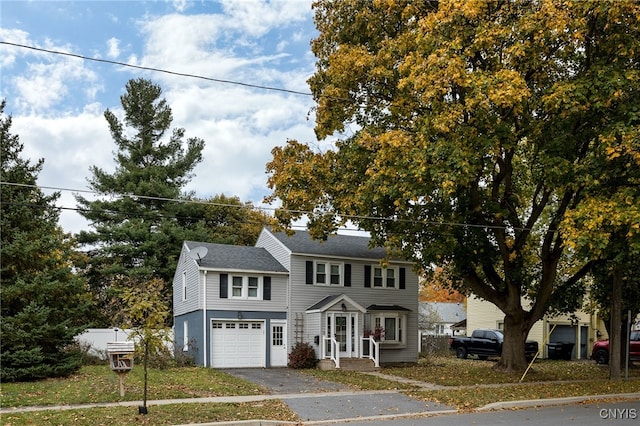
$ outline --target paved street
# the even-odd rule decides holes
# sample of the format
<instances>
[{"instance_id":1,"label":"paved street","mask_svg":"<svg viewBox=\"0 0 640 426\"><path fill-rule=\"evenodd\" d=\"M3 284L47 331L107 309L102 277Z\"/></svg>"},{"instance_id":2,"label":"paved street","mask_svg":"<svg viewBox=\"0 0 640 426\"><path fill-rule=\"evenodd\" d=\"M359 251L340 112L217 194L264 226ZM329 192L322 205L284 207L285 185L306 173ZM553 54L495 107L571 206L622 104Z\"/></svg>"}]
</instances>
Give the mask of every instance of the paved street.
<instances>
[{"instance_id":1,"label":"paved street","mask_svg":"<svg viewBox=\"0 0 640 426\"><path fill-rule=\"evenodd\" d=\"M518 410L509 410L462 414L450 414L416 418L375 419L367 421L353 421L348 423L349 426L445 426L462 426L466 425L479 426L498 426L502 425L511 426L515 425L542 426L574 425L585 426L614 425L637 425L640 421L640 401L625 402L601 404L602 403L542 407ZM315 422L316 426L324 423Z\"/></svg>"}]
</instances>

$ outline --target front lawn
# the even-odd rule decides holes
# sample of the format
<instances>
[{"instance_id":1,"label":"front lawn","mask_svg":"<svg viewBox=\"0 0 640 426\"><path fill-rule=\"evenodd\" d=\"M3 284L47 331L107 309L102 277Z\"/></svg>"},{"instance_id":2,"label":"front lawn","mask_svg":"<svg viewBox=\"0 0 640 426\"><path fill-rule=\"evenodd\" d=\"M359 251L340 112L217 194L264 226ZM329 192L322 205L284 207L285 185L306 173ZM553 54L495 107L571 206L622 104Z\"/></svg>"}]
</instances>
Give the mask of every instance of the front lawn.
<instances>
[{"instance_id":1,"label":"front lawn","mask_svg":"<svg viewBox=\"0 0 640 426\"><path fill-rule=\"evenodd\" d=\"M489 384L514 383L519 383L523 373L504 373L493 370L496 360L459 359L454 357L431 357L420 359L418 365L409 367L383 368L382 373L404 377L415 380L445 386L469 386ZM608 379L608 366L598 365L594 361L583 360L571 361L542 359L544 360L536 360L522 381L524 383L556 381L564 381ZM629 377L640 378L640 370L637 366L629 370Z\"/></svg>"},{"instance_id":2,"label":"front lawn","mask_svg":"<svg viewBox=\"0 0 640 426\"><path fill-rule=\"evenodd\" d=\"M76 374L68 378L60 379L50 379L34 382L2 383L0 395L3 407L34 406L66 404L77 404L142 400L143 390L143 368L135 368L125 376L125 397L121 398L119 392L119 383L117 375L106 366L85 366ZM148 400L161 399L263 394L268 393L265 389L215 369L198 367L183 367L158 370L160 369L148 369Z\"/></svg>"},{"instance_id":3,"label":"front lawn","mask_svg":"<svg viewBox=\"0 0 640 426\"><path fill-rule=\"evenodd\" d=\"M299 421L297 415L291 411L284 402L277 400L266 400L268 401L236 404L211 404L191 403L153 406L148 405L148 415L139 415L137 407L118 407L79 409L60 411L46 411L3 414L1 424L9 426L35 425L42 426L72 425L77 426L96 426L152 425L152 426L215 422L266 419L285 421Z\"/></svg>"}]
</instances>

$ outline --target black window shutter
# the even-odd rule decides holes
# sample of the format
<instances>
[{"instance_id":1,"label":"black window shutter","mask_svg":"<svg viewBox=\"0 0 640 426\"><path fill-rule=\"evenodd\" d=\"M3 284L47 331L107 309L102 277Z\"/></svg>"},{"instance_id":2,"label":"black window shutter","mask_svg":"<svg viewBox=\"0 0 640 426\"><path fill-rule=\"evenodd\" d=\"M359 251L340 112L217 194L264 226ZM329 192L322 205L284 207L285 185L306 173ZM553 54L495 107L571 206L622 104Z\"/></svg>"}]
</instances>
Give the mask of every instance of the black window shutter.
<instances>
[{"instance_id":1,"label":"black window shutter","mask_svg":"<svg viewBox=\"0 0 640 426\"><path fill-rule=\"evenodd\" d=\"M220 298L228 298L228 274L220 274Z\"/></svg>"},{"instance_id":2,"label":"black window shutter","mask_svg":"<svg viewBox=\"0 0 640 426\"><path fill-rule=\"evenodd\" d=\"M313 284L313 277L314 273L313 268L313 261L306 261L306 284Z\"/></svg>"},{"instance_id":3,"label":"black window shutter","mask_svg":"<svg viewBox=\"0 0 640 426\"><path fill-rule=\"evenodd\" d=\"M401 289L405 289L406 287L406 272L405 274L406 269L404 268L400 268L399 287Z\"/></svg>"},{"instance_id":4,"label":"black window shutter","mask_svg":"<svg viewBox=\"0 0 640 426\"><path fill-rule=\"evenodd\" d=\"M271 300L271 277L267 276L266 275L263 279L263 300Z\"/></svg>"},{"instance_id":5,"label":"black window shutter","mask_svg":"<svg viewBox=\"0 0 640 426\"><path fill-rule=\"evenodd\" d=\"M371 266L369 265L365 265L364 268L364 287L371 287Z\"/></svg>"},{"instance_id":6,"label":"black window shutter","mask_svg":"<svg viewBox=\"0 0 640 426\"><path fill-rule=\"evenodd\" d=\"M351 285L351 264L345 264L344 267L344 286L346 287L350 287Z\"/></svg>"}]
</instances>

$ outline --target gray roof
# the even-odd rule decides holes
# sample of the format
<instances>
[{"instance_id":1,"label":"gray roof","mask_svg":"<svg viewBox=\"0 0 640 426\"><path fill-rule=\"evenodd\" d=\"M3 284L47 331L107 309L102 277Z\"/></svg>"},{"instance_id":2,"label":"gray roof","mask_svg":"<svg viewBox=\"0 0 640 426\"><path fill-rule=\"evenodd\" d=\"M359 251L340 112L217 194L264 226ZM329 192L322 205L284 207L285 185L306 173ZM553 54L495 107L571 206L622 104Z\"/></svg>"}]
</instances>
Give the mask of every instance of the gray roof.
<instances>
[{"instance_id":1,"label":"gray roof","mask_svg":"<svg viewBox=\"0 0 640 426\"><path fill-rule=\"evenodd\" d=\"M333 301L339 298L340 297L339 293L338 295L328 295L318 302L307 308L306 310L309 311L323 308L324 307Z\"/></svg>"},{"instance_id":2,"label":"gray roof","mask_svg":"<svg viewBox=\"0 0 640 426\"><path fill-rule=\"evenodd\" d=\"M465 308L463 303L443 302L419 302L419 310L420 314L426 315L429 311L437 313L441 320L440 323L457 323L466 318Z\"/></svg>"},{"instance_id":3,"label":"gray roof","mask_svg":"<svg viewBox=\"0 0 640 426\"><path fill-rule=\"evenodd\" d=\"M381 247L369 248L370 238L366 237L340 234L329 236L326 241L312 239L308 231L296 231L293 235L289 236L284 232L272 232L272 234L290 250L294 254L301 254L331 256L368 259L383 259L386 255L386 250Z\"/></svg>"},{"instance_id":4,"label":"gray roof","mask_svg":"<svg viewBox=\"0 0 640 426\"><path fill-rule=\"evenodd\" d=\"M200 267L214 269L249 270L271 272L288 272L266 249L252 246L243 246L186 241L184 242L190 251L196 247L206 247L207 253L200 261Z\"/></svg>"}]
</instances>

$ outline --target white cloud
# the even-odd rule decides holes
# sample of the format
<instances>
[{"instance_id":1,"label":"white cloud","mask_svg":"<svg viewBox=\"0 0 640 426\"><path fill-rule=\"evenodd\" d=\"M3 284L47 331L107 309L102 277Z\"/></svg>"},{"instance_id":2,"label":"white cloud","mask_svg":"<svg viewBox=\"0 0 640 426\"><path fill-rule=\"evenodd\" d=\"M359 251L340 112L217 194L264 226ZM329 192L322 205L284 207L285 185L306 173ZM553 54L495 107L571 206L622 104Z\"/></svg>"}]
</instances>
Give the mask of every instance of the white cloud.
<instances>
[{"instance_id":1,"label":"white cloud","mask_svg":"<svg viewBox=\"0 0 640 426\"><path fill-rule=\"evenodd\" d=\"M107 52L107 56L114 59L119 57L120 53L120 49L119 44L120 44L120 40L114 37L113 37L107 40L107 46L108 50Z\"/></svg>"},{"instance_id":2,"label":"white cloud","mask_svg":"<svg viewBox=\"0 0 640 426\"><path fill-rule=\"evenodd\" d=\"M109 133L107 124L102 114L103 109L100 105L92 104L85 111L75 116L48 118L32 115L27 116L21 115L13 116L12 133L18 135L24 146L23 156L34 162L41 158L45 159L42 171L38 177L38 185L47 187L84 190L88 189L87 178L90 177L89 166L93 165L112 171L114 166L112 153L114 146ZM61 191L61 196L57 204L67 209L62 211L60 225L68 232L77 232L87 227L86 220L70 209L76 208L76 202L71 191ZM52 193L54 189L44 189L45 193Z\"/></svg>"},{"instance_id":3,"label":"white cloud","mask_svg":"<svg viewBox=\"0 0 640 426\"><path fill-rule=\"evenodd\" d=\"M198 197L207 198L220 193L237 196L258 205L267 193L265 167L274 146L283 145L288 138L310 143L315 140L312 122L307 117L313 104L311 97L154 72L142 72L129 68L98 65L77 59L7 49L3 45L1 63L14 60L28 61L21 71L3 77L3 84L8 81L15 87L13 132L19 135L29 159L45 158L45 164L39 179L39 185L86 190L90 166L94 165L112 174L114 170L113 152L116 148L103 115L107 108L120 117L119 97L125 88L118 81L142 76L160 84L173 113L172 127L184 127L187 137L200 137L206 141L202 162L194 171L195 176L185 189L195 191ZM123 33L95 44L110 58L127 57L129 63L220 79L283 88L305 92L309 91L306 81L314 69L314 57L308 53L308 42L305 37L310 19L310 1L226 1L222 3L223 14L182 15L177 13L153 17L121 16L122 23L138 19L138 32ZM60 222L66 231L76 232L88 225L77 213L64 211ZM42 41L43 46L56 50L81 52L81 47ZM71 192L63 191L59 204L73 208L76 204ZM28 38L41 39L24 32L14 32L14 39L32 45ZM178 1L168 0L174 10L194 6ZM72 99L77 101L73 109L63 102Z\"/></svg>"},{"instance_id":4,"label":"white cloud","mask_svg":"<svg viewBox=\"0 0 640 426\"><path fill-rule=\"evenodd\" d=\"M311 13L310 3L302 1L281 0L269 1L261 0L247 1L225 0L222 2L225 13L229 15L229 25L241 32L253 37L258 37L263 35L275 27L280 27L308 19Z\"/></svg>"},{"instance_id":5,"label":"white cloud","mask_svg":"<svg viewBox=\"0 0 640 426\"><path fill-rule=\"evenodd\" d=\"M175 10L179 12L184 12L187 8L187 1L185 0L173 0L172 3Z\"/></svg>"},{"instance_id":6,"label":"white cloud","mask_svg":"<svg viewBox=\"0 0 640 426\"><path fill-rule=\"evenodd\" d=\"M24 49L18 47L2 44L0 47L0 66L2 66L4 72L16 62L16 58L24 54ZM0 40L7 42L24 45L30 45L31 43L28 33L22 30L14 29L7 29L0 27Z\"/></svg>"}]
</instances>

